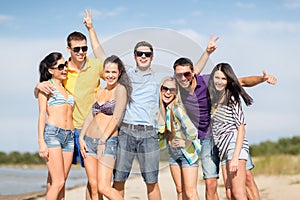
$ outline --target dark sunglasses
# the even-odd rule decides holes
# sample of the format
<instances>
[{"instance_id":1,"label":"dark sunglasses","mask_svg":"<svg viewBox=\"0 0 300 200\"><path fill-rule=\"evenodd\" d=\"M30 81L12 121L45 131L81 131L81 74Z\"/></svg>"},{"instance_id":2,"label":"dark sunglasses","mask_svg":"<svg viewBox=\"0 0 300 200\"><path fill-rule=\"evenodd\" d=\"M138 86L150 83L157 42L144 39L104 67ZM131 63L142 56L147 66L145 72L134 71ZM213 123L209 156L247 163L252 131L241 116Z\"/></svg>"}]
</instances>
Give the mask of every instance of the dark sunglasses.
<instances>
[{"instance_id":1,"label":"dark sunglasses","mask_svg":"<svg viewBox=\"0 0 300 200\"><path fill-rule=\"evenodd\" d=\"M80 52L80 48L82 51L82 52L86 52L88 50L88 46L80 46L72 48L72 51L76 53Z\"/></svg>"},{"instance_id":2,"label":"dark sunglasses","mask_svg":"<svg viewBox=\"0 0 300 200\"><path fill-rule=\"evenodd\" d=\"M60 71L64 70L64 68L65 68L67 63L62 63L64 64L60 64L56 67L50 69L58 69Z\"/></svg>"},{"instance_id":3,"label":"dark sunglasses","mask_svg":"<svg viewBox=\"0 0 300 200\"><path fill-rule=\"evenodd\" d=\"M190 72L187 72L183 73L176 73L175 76L176 78L181 79L183 75L186 79L188 79L192 78L192 73Z\"/></svg>"},{"instance_id":4,"label":"dark sunglasses","mask_svg":"<svg viewBox=\"0 0 300 200\"><path fill-rule=\"evenodd\" d=\"M169 88L165 86L161 86L161 92L167 93L165 92L170 91L170 93L174 94L178 93L177 92L176 88Z\"/></svg>"},{"instance_id":5,"label":"dark sunglasses","mask_svg":"<svg viewBox=\"0 0 300 200\"><path fill-rule=\"evenodd\" d=\"M152 52L147 52L139 51L135 51L136 56L141 57L143 54L147 57L151 57L152 56Z\"/></svg>"}]
</instances>

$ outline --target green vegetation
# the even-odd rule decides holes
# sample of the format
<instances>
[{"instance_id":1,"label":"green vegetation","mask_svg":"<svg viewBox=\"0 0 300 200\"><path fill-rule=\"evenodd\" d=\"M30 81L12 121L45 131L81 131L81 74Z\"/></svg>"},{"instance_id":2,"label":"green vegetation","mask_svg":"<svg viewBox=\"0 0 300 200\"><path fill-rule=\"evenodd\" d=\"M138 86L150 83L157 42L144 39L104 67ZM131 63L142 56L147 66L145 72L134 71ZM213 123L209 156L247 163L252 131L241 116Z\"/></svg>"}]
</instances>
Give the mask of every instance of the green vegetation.
<instances>
[{"instance_id":1,"label":"green vegetation","mask_svg":"<svg viewBox=\"0 0 300 200\"><path fill-rule=\"evenodd\" d=\"M300 136L295 136L291 138L283 138L278 140L278 142L272 142L268 141L260 143L259 145L254 145L250 146L250 152L251 156L255 157L258 156L279 155L299 155L300 153Z\"/></svg>"},{"instance_id":2,"label":"green vegetation","mask_svg":"<svg viewBox=\"0 0 300 200\"><path fill-rule=\"evenodd\" d=\"M44 164L45 162L43 158L39 157L39 154L37 153L31 153L27 152L23 153L20 153L16 151L14 151L8 154L7 154L3 152L0 152L0 164L3 165L13 165L24 164L37 165Z\"/></svg>"},{"instance_id":3,"label":"green vegetation","mask_svg":"<svg viewBox=\"0 0 300 200\"><path fill-rule=\"evenodd\" d=\"M271 155L255 157L253 159L254 165L255 163L255 167L252 171L256 174L275 175L287 175L300 174L300 164L299 166L300 160L300 154L298 155Z\"/></svg>"}]
</instances>

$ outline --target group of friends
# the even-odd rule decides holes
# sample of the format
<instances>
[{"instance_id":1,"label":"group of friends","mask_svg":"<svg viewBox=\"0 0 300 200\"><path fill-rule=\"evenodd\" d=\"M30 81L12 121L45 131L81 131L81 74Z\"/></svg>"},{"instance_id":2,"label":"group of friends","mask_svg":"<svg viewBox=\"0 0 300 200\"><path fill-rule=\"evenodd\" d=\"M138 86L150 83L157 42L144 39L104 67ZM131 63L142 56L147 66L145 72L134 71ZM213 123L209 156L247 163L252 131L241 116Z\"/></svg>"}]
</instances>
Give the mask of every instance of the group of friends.
<instances>
[{"instance_id":1,"label":"group of friends","mask_svg":"<svg viewBox=\"0 0 300 200\"><path fill-rule=\"evenodd\" d=\"M75 134L79 135L80 150L88 180L85 199L100 200L104 196L109 199L124 199L125 184L130 174L134 158L137 158L142 176L147 188L148 199L162 199L158 182L160 150L166 148L168 149L170 171L175 184L178 199L200 199L197 192L198 170L200 160L205 182L205 199L218 199L217 182L219 175L219 166L221 165L227 199L259 199L259 192L251 171L254 166L249 153L249 146L245 134L245 120L242 108L242 98L246 105L251 105L253 100L242 87L251 87L264 82L275 84L277 79L263 71L263 76L250 76L238 79L229 63L218 63L208 75L200 75L210 55L217 47L216 43L219 38L210 37L207 47L195 65L189 58L181 57L173 63L174 75L162 79L151 67L151 63L154 58L154 51L151 43L144 41L138 42L134 48L133 55L136 63L135 67L126 66L117 55L107 56L99 41L92 23L92 11L87 11L83 22L88 31L95 59L87 56L88 49L86 36L79 32L72 32L67 38L67 49L70 54L70 58L66 62L60 52L52 52L41 61L39 66L40 80L34 91L39 103L38 133L39 155L46 160L48 171L46 199L65 199L65 185L73 160ZM106 86L100 87L100 77L106 82Z\"/></svg>"}]
</instances>

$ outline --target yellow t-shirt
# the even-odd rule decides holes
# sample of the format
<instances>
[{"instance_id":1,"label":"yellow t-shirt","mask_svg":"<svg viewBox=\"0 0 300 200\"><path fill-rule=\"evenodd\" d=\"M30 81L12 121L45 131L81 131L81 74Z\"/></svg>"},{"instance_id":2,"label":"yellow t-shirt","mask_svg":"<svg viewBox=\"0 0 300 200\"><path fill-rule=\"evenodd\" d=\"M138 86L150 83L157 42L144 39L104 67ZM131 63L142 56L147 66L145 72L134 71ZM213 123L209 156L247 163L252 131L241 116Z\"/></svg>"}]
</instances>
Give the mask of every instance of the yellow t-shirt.
<instances>
[{"instance_id":1,"label":"yellow t-shirt","mask_svg":"<svg viewBox=\"0 0 300 200\"><path fill-rule=\"evenodd\" d=\"M75 128L82 128L85 119L91 109L93 103L95 99L95 95L97 91L100 87L100 82L99 78L103 70L103 64L100 60L87 57L85 66L81 70L80 72L74 71L68 69L67 77L63 83L65 87L71 95L73 95L75 102L73 109L73 121Z\"/></svg>"}]
</instances>

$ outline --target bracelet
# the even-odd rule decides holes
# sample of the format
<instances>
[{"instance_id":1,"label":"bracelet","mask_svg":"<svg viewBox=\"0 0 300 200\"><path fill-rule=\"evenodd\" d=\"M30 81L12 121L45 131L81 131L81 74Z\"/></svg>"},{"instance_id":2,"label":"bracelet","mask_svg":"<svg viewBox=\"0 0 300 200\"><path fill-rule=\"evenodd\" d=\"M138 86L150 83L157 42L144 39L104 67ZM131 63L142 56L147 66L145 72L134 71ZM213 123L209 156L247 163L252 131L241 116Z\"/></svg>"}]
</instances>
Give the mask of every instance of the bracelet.
<instances>
[{"instance_id":1,"label":"bracelet","mask_svg":"<svg viewBox=\"0 0 300 200\"><path fill-rule=\"evenodd\" d=\"M106 142L100 139L99 138L98 145L105 145Z\"/></svg>"}]
</instances>

